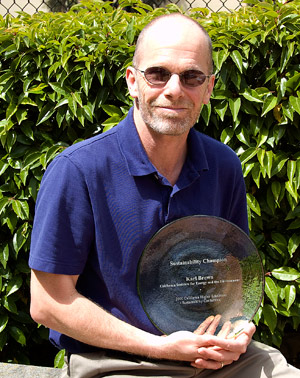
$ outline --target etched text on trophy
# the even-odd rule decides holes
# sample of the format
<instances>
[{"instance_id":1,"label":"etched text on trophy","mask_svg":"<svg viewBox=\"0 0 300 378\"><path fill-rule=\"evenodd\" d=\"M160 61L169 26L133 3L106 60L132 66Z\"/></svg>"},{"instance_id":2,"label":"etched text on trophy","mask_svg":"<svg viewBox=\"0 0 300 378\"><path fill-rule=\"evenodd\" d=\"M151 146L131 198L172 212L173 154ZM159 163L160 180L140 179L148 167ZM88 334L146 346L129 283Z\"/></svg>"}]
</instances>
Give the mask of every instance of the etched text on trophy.
<instances>
[{"instance_id":1,"label":"etched text on trophy","mask_svg":"<svg viewBox=\"0 0 300 378\"><path fill-rule=\"evenodd\" d=\"M189 277L185 277L186 282L205 281L206 280L213 280L213 276L207 276L195 275L197 276Z\"/></svg>"}]
</instances>

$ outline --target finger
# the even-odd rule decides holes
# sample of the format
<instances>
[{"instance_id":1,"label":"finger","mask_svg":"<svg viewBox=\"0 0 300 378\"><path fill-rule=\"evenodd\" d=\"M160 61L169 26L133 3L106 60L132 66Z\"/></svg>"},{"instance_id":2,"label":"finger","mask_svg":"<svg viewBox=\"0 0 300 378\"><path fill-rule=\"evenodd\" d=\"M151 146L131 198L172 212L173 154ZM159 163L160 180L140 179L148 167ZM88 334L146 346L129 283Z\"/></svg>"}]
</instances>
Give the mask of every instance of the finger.
<instances>
[{"instance_id":1,"label":"finger","mask_svg":"<svg viewBox=\"0 0 300 378\"><path fill-rule=\"evenodd\" d=\"M241 352L236 352L228 351L223 349L212 347L207 348L203 347L205 348L199 348L198 351L199 357L200 359L217 361L219 362L230 361L234 361L238 360L241 354Z\"/></svg>"},{"instance_id":2,"label":"finger","mask_svg":"<svg viewBox=\"0 0 300 378\"><path fill-rule=\"evenodd\" d=\"M223 368L223 367L232 363L232 361L228 361L224 362L210 360L198 359L196 361L191 363L191 367L192 366L196 368L218 370Z\"/></svg>"},{"instance_id":3,"label":"finger","mask_svg":"<svg viewBox=\"0 0 300 378\"><path fill-rule=\"evenodd\" d=\"M214 335L217 328L219 324L221 319L221 315L216 315L211 323L207 329L205 333L207 334Z\"/></svg>"},{"instance_id":4,"label":"finger","mask_svg":"<svg viewBox=\"0 0 300 378\"><path fill-rule=\"evenodd\" d=\"M251 339L254 333L255 333L256 329L255 325L251 322L247 322L244 327L242 333L243 333L247 334Z\"/></svg>"},{"instance_id":5,"label":"finger","mask_svg":"<svg viewBox=\"0 0 300 378\"><path fill-rule=\"evenodd\" d=\"M228 321L224 323L222 327L217 336L220 337L227 338L228 334L229 335L231 328L231 323L232 322Z\"/></svg>"},{"instance_id":6,"label":"finger","mask_svg":"<svg viewBox=\"0 0 300 378\"><path fill-rule=\"evenodd\" d=\"M243 334L245 334L251 339L256 330L256 329L255 325L251 322L247 321L243 320L245 321L241 321L240 324L233 324L233 327L234 331L227 337L230 338L236 339Z\"/></svg>"},{"instance_id":7,"label":"finger","mask_svg":"<svg viewBox=\"0 0 300 378\"><path fill-rule=\"evenodd\" d=\"M217 336L205 334L201 336L202 338L202 347L210 347L206 349L219 349L215 347L218 347L224 350L239 353L244 353L247 348L247 346L250 341L251 340L247 334L243 334L236 339L228 338L224 339Z\"/></svg>"},{"instance_id":8,"label":"finger","mask_svg":"<svg viewBox=\"0 0 300 378\"><path fill-rule=\"evenodd\" d=\"M194 332L195 334L199 335L203 335L206 331L207 329L213 321L214 320L214 316L209 316L208 318L204 320Z\"/></svg>"},{"instance_id":9,"label":"finger","mask_svg":"<svg viewBox=\"0 0 300 378\"><path fill-rule=\"evenodd\" d=\"M244 328L239 331L233 338L235 339L233 340L237 340L237 342L246 344L248 346L252 339L253 334L255 333L256 329L255 325L252 323L250 323L246 322ZM230 338L229 336L228 338Z\"/></svg>"}]
</instances>

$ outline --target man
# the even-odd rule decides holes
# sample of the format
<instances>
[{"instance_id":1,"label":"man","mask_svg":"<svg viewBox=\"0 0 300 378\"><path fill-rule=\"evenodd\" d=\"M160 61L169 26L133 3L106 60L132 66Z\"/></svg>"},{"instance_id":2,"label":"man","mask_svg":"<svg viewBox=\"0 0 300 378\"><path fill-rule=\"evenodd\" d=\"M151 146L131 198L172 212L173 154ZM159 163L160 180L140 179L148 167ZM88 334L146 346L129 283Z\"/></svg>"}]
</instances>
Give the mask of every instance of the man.
<instances>
[{"instance_id":1,"label":"man","mask_svg":"<svg viewBox=\"0 0 300 378\"><path fill-rule=\"evenodd\" d=\"M174 14L157 18L143 30L139 38L134 58L134 66L127 69L126 78L129 91L135 102L126 119L110 131L69 148L55 159L47 170L39 194L32 238L30 265L32 269L31 290L31 312L33 319L49 327L51 341L60 348L66 348L68 357L64 376L77 377L207 377L269 377L281 373L280 377L297 377L299 372L286 364L284 358L275 350L257 343L249 346L255 327L251 323L237 339L214 336L210 326L205 324L196 333L181 331L164 337L151 323L144 312L137 295L136 282L136 270L140 255L153 234L166 224L181 217L196 214L205 214L223 217L247 231L245 189L239 160L228 147L191 129L198 119L203 104L207 104L213 89L214 81L211 58L211 43L208 35L196 22L185 16Z\"/></svg>"}]
</instances>

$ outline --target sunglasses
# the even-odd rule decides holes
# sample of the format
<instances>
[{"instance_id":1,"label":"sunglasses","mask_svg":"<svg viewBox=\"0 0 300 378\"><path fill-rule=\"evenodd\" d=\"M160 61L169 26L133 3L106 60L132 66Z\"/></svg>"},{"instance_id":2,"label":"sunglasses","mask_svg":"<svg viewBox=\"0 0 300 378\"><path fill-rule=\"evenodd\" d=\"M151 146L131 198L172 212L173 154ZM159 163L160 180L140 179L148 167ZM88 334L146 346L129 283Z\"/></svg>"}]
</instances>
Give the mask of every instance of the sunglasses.
<instances>
[{"instance_id":1,"label":"sunglasses","mask_svg":"<svg viewBox=\"0 0 300 378\"><path fill-rule=\"evenodd\" d=\"M140 72L148 83L153 85L160 86L164 86L169 80L174 73L172 73L166 69L161 67L150 67L145 70L141 70L136 68L136 70ZM208 78L212 75L206 75L202 72L198 70L187 70L177 75L180 79L181 84L186 87L196 87L201 85L205 82L206 78Z\"/></svg>"}]
</instances>

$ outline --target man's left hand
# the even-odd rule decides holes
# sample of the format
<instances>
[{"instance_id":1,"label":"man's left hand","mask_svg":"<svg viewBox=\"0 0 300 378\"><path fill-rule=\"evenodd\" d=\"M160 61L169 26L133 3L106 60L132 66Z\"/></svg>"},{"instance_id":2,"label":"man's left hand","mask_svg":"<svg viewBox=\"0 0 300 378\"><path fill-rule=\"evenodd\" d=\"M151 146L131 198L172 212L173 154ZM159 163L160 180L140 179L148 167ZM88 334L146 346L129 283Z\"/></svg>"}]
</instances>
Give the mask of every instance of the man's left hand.
<instances>
[{"instance_id":1,"label":"man's left hand","mask_svg":"<svg viewBox=\"0 0 300 378\"><path fill-rule=\"evenodd\" d=\"M218 337L228 340L226 347L220 348L219 346L201 347L198 351L201 357L197 359L191 364L193 367L205 369L212 369L217 370L238 360L242 354L246 352L247 348L251 341L256 329L253 323L247 323L239 335L234 338L227 338L231 325L225 322L221 330L218 334ZM221 318L217 315L216 317L210 317L203 322L194 333L198 334L214 334Z\"/></svg>"}]
</instances>

